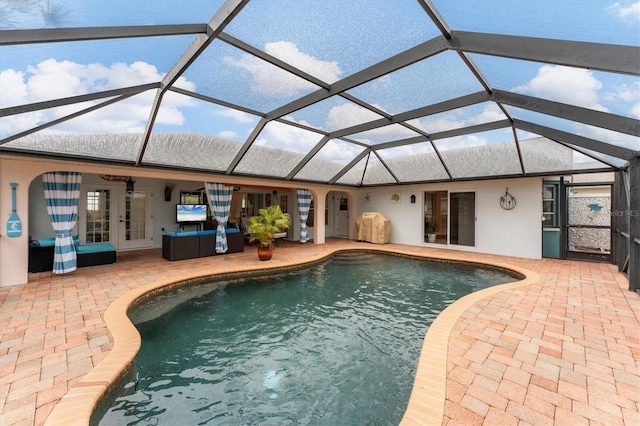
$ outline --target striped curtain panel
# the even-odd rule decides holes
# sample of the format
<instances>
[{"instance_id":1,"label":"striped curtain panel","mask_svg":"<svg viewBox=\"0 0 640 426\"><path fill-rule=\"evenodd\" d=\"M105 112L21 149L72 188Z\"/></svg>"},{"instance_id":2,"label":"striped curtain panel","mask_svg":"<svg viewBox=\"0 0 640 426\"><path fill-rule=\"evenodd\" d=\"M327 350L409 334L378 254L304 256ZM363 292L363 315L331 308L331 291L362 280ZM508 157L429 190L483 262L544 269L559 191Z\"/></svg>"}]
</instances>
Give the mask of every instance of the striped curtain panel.
<instances>
[{"instance_id":1,"label":"striped curtain panel","mask_svg":"<svg viewBox=\"0 0 640 426\"><path fill-rule=\"evenodd\" d=\"M297 199L300 218L300 242L305 244L308 240L307 233L307 221L311 204L312 196L311 191L306 189L297 189Z\"/></svg>"},{"instance_id":2,"label":"striped curtain panel","mask_svg":"<svg viewBox=\"0 0 640 426\"><path fill-rule=\"evenodd\" d=\"M226 235L226 227L230 211L233 189L221 183L205 182L205 186L209 205L214 216L218 224L216 231L216 240L215 249L216 253L224 253L228 251L228 247Z\"/></svg>"},{"instance_id":3,"label":"striped curtain panel","mask_svg":"<svg viewBox=\"0 0 640 426\"><path fill-rule=\"evenodd\" d=\"M71 272L77 269L76 251L71 232L76 223L81 182L81 174L73 172L48 172L43 175L43 181L44 193L47 211L56 234L54 254L53 274L61 274Z\"/></svg>"}]
</instances>

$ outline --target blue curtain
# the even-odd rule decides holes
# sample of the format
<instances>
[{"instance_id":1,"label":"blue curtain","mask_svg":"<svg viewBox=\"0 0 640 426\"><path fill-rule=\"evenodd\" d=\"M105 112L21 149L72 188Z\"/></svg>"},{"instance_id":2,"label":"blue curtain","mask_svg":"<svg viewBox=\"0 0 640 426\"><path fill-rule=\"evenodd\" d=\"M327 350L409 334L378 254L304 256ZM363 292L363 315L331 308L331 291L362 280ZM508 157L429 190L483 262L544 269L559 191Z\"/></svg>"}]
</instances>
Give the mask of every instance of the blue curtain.
<instances>
[{"instance_id":1,"label":"blue curtain","mask_svg":"<svg viewBox=\"0 0 640 426\"><path fill-rule=\"evenodd\" d=\"M81 174L73 172L48 172L43 175L43 181L44 193L47 211L56 234L54 254L53 274L62 274L77 270L76 251L71 232L77 220L78 206L80 194Z\"/></svg>"},{"instance_id":2,"label":"blue curtain","mask_svg":"<svg viewBox=\"0 0 640 426\"><path fill-rule=\"evenodd\" d=\"M308 240L307 233L307 220L309 213L312 198L312 194L310 190L304 189L297 189L297 199L300 218L300 242L305 244Z\"/></svg>"},{"instance_id":3,"label":"blue curtain","mask_svg":"<svg viewBox=\"0 0 640 426\"><path fill-rule=\"evenodd\" d=\"M216 242L215 249L216 253L225 253L228 249L226 234L226 227L230 211L233 189L221 183L205 182L205 186L209 205L214 216L218 224L216 231Z\"/></svg>"}]
</instances>

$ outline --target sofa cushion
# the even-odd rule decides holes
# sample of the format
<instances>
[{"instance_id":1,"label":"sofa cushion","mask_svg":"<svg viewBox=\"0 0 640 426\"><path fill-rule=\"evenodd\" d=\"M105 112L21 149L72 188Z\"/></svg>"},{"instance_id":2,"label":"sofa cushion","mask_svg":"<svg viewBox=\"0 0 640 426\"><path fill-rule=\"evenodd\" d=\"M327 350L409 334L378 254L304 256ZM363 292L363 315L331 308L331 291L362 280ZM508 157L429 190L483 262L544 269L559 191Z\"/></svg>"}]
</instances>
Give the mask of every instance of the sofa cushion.
<instances>
[{"instance_id":1,"label":"sofa cushion","mask_svg":"<svg viewBox=\"0 0 640 426\"><path fill-rule=\"evenodd\" d=\"M98 243L96 244L80 245L76 247L77 254L83 254L100 253L105 252L116 251L115 247L109 243Z\"/></svg>"},{"instance_id":2,"label":"sofa cushion","mask_svg":"<svg viewBox=\"0 0 640 426\"><path fill-rule=\"evenodd\" d=\"M55 236L49 236L51 237L46 237L38 241L41 247L54 246L55 244ZM79 236L77 235L73 235L72 238L75 245L78 246L79 244Z\"/></svg>"},{"instance_id":3,"label":"sofa cushion","mask_svg":"<svg viewBox=\"0 0 640 426\"><path fill-rule=\"evenodd\" d=\"M167 232L167 236L168 235L172 237L177 237L194 236L198 235L198 231L181 231L179 232Z\"/></svg>"},{"instance_id":4,"label":"sofa cushion","mask_svg":"<svg viewBox=\"0 0 640 426\"><path fill-rule=\"evenodd\" d=\"M54 246L55 244L55 237L45 237L47 238L40 239L39 242L40 246L43 247Z\"/></svg>"}]
</instances>

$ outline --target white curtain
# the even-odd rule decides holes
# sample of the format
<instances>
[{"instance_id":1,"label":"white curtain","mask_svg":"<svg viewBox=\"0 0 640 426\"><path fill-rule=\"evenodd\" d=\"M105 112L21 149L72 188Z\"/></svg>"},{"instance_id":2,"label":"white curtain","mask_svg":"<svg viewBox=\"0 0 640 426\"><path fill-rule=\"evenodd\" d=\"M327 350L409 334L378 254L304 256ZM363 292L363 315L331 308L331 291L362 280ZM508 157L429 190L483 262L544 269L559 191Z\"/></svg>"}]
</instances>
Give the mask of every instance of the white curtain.
<instances>
[{"instance_id":1,"label":"white curtain","mask_svg":"<svg viewBox=\"0 0 640 426\"><path fill-rule=\"evenodd\" d=\"M297 198L300 220L300 242L305 243L308 241L307 232L307 221L311 204L312 194L310 190L304 189L297 189Z\"/></svg>"},{"instance_id":2,"label":"white curtain","mask_svg":"<svg viewBox=\"0 0 640 426\"><path fill-rule=\"evenodd\" d=\"M44 192L47 211L53 227L56 233L54 255L53 274L62 274L77 270L77 259L75 245L71 235L71 231L75 225L77 218L81 181L81 174L73 172L49 172L42 175Z\"/></svg>"},{"instance_id":3,"label":"white curtain","mask_svg":"<svg viewBox=\"0 0 640 426\"><path fill-rule=\"evenodd\" d=\"M226 234L226 227L230 211L231 202L233 191L232 187L229 187L221 183L205 182L205 186L209 205L214 216L218 224L216 231L216 242L215 249L216 253L225 253L228 249Z\"/></svg>"}]
</instances>

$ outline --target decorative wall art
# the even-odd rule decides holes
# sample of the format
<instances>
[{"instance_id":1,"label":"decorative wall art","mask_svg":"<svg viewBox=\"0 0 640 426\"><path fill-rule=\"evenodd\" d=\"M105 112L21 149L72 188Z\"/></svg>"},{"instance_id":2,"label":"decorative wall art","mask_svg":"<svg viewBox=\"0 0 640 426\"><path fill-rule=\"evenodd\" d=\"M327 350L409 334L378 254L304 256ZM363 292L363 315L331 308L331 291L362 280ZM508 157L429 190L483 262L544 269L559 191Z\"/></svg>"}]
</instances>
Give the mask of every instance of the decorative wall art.
<instances>
[{"instance_id":1,"label":"decorative wall art","mask_svg":"<svg viewBox=\"0 0 640 426\"><path fill-rule=\"evenodd\" d=\"M7 237L20 237L22 233L22 224L20 219L17 213L16 206L17 202L16 197L16 191L18 184L14 182L9 183L12 193L12 211L7 222Z\"/></svg>"},{"instance_id":2,"label":"decorative wall art","mask_svg":"<svg viewBox=\"0 0 640 426\"><path fill-rule=\"evenodd\" d=\"M401 202L401 192L394 191L390 193L390 202L394 204L400 204Z\"/></svg>"}]
</instances>

